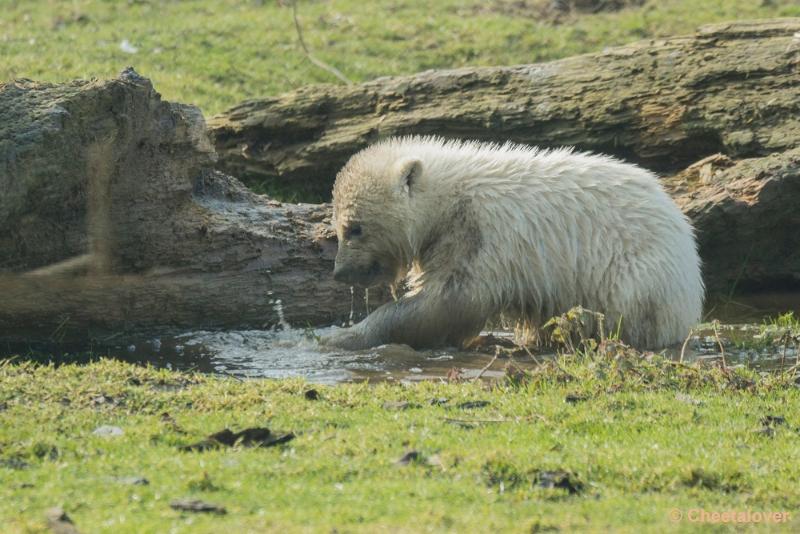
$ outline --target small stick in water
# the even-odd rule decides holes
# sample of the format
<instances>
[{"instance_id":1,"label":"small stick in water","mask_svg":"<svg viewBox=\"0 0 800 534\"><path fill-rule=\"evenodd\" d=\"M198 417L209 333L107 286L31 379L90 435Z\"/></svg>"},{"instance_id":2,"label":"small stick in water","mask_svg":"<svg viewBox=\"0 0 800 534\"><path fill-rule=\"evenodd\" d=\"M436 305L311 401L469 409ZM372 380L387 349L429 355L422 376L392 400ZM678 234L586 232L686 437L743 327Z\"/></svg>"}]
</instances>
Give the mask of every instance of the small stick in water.
<instances>
[{"instance_id":1,"label":"small stick in water","mask_svg":"<svg viewBox=\"0 0 800 534\"><path fill-rule=\"evenodd\" d=\"M495 351L495 353L493 357L485 367L481 369L481 370L475 378L474 380L478 380L482 378L483 374L494 364L498 357L500 353L500 349L498 346Z\"/></svg>"},{"instance_id":2,"label":"small stick in water","mask_svg":"<svg viewBox=\"0 0 800 534\"><path fill-rule=\"evenodd\" d=\"M683 344L681 349L679 363L683 364L684 360L685 351L687 347L689 341L693 335L693 329L690 329L689 333L686 338Z\"/></svg>"},{"instance_id":3,"label":"small stick in water","mask_svg":"<svg viewBox=\"0 0 800 534\"><path fill-rule=\"evenodd\" d=\"M712 323L714 334L717 342L720 348L721 353L722 363L723 370L727 371L727 367L725 355L724 347L719 336L718 329L719 321L715 319Z\"/></svg>"}]
</instances>

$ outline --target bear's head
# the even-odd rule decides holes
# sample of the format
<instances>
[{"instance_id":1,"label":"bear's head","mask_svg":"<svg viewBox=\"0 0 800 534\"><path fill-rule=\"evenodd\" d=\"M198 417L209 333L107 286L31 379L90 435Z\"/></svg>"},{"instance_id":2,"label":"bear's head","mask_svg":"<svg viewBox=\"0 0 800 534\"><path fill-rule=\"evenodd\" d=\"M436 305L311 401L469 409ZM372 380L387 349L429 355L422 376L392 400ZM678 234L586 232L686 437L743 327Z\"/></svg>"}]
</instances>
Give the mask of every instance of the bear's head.
<instances>
[{"instance_id":1,"label":"bear's head","mask_svg":"<svg viewBox=\"0 0 800 534\"><path fill-rule=\"evenodd\" d=\"M388 151L381 152L371 147L354 156L337 175L333 191L333 221L338 239L338 250L335 262L334 277L337 281L364 287L396 283L407 273L413 258L415 231L414 196L423 169L420 160L410 157L399 156Z\"/></svg>"}]
</instances>

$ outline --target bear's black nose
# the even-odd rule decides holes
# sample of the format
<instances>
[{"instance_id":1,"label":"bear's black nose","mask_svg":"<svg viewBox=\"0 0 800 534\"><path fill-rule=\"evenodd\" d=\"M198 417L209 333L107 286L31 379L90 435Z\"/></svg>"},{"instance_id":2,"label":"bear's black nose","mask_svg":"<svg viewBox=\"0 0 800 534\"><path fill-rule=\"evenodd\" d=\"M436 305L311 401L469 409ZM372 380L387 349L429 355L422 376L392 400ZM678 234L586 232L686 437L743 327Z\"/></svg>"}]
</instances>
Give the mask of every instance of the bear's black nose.
<instances>
[{"instance_id":1,"label":"bear's black nose","mask_svg":"<svg viewBox=\"0 0 800 534\"><path fill-rule=\"evenodd\" d=\"M345 283L351 281L353 273L352 269L342 265L336 264L334 268L333 276L336 281Z\"/></svg>"},{"instance_id":2,"label":"bear's black nose","mask_svg":"<svg viewBox=\"0 0 800 534\"><path fill-rule=\"evenodd\" d=\"M376 260L367 266L356 265L344 263L335 263L333 276L336 281L353 285L358 285L364 287L368 287L374 283L380 276L383 270L379 262Z\"/></svg>"}]
</instances>

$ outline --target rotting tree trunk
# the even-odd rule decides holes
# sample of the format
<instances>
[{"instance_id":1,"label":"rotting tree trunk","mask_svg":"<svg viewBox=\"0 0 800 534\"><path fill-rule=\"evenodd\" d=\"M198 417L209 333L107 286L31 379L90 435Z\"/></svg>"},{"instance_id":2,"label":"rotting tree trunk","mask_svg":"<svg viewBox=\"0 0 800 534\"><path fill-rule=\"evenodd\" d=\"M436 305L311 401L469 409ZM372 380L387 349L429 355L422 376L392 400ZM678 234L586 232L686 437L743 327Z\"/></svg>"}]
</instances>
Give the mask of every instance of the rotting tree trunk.
<instances>
[{"instance_id":1,"label":"rotting tree trunk","mask_svg":"<svg viewBox=\"0 0 800 534\"><path fill-rule=\"evenodd\" d=\"M286 322L297 325L331 323L350 315L350 289L333 281L331 274L336 243L329 227L329 207L305 204L285 205L254 194L234 179L213 169L215 154L207 136L204 120L196 108L163 102L148 81L129 69L115 80L54 85L19 82L0 86L0 263L0 338L7 340L43 339L66 340L98 339L144 330L151 332L190 328L262 328ZM361 299L356 299L357 314L363 310Z\"/></svg>"},{"instance_id":2,"label":"rotting tree trunk","mask_svg":"<svg viewBox=\"0 0 800 534\"><path fill-rule=\"evenodd\" d=\"M377 80L357 86L311 86L278 97L246 102L210 120L222 168L249 183L268 182L278 189L298 191L313 196L327 196L338 168L356 151L374 141L391 135L428 134L496 141L509 140L547 147L573 145L583 149L613 154L670 177L680 173L689 165L717 152L733 160L750 159L717 177L740 185L727 191L725 182L692 182L691 194L675 198L697 226L707 285L713 291L784 283L800 284L800 232L796 232L798 195L796 154L788 151L800 146L800 18L711 25L691 36L641 42L597 53L536 65L432 71L406 77ZM681 191L681 176L666 181L676 195ZM740 187L749 179L752 187Z\"/></svg>"},{"instance_id":3,"label":"rotting tree trunk","mask_svg":"<svg viewBox=\"0 0 800 534\"><path fill-rule=\"evenodd\" d=\"M742 159L735 161L721 154L713 155L698 162L677 175L664 179L667 189L697 229L698 242L704 264L706 283L710 290L728 295L738 291L796 288L800 285L800 210L800 147L763 157Z\"/></svg>"}]
</instances>

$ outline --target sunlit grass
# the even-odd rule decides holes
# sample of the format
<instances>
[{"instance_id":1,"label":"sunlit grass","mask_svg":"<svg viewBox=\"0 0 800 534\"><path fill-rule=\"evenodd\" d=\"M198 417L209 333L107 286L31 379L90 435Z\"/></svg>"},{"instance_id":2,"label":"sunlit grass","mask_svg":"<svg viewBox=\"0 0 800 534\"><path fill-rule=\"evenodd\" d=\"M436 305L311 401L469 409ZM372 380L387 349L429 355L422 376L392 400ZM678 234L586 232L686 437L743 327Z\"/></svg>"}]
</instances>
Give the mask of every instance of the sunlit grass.
<instances>
[{"instance_id":1,"label":"sunlit grass","mask_svg":"<svg viewBox=\"0 0 800 534\"><path fill-rule=\"evenodd\" d=\"M0 81L21 77L47 81L114 76L129 64L151 79L167 99L200 105L206 114L214 114L242 100L279 93L311 83L340 83L331 74L308 63L298 44L289 7L273 0L141 0L122 2L95 0L4 0L0 14ZM645 38L690 33L703 23L736 19L800 15L800 6L793 0L754 2L746 0L650 0L643 7L590 15L567 15L557 24L540 8L546 1L476 1L444 0L433 5L420 0L332 1L299 2L299 13L306 41L316 56L341 70L352 80L361 81L387 75L407 74L432 68L528 63L574 55Z\"/></svg>"},{"instance_id":2,"label":"sunlit grass","mask_svg":"<svg viewBox=\"0 0 800 534\"><path fill-rule=\"evenodd\" d=\"M490 387L480 383L316 386L320 399L308 400L304 393L310 386L300 381L246 381L152 370L106 360L86 366L42 367L21 363L0 366L0 529L4 532L45 531L44 510L61 505L83 532L311 532L528 531L545 528L573 530L662 532L675 526L668 515L672 509L795 511L800 503L800 466L795 457L800 394L787 375L761 375L753 371L676 365L656 357L643 358L624 352L588 357L561 357L528 374L511 373L509 380ZM254 425L297 434L290 443L269 449L238 447L188 453L177 450L225 427L237 431ZM228 515L180 513L169 507L171 500L192 497L225 507ZM566 476L576 490L541 487L551 474ZM123 435L109 438L92 434L101 425L118 426ZM396 463L409 450L419 455L406 466ZM459 408L461 402L489 401L483 408ZM138 478L147 478L147 486L130 483Z\"/></svg>"}]
</instances>

